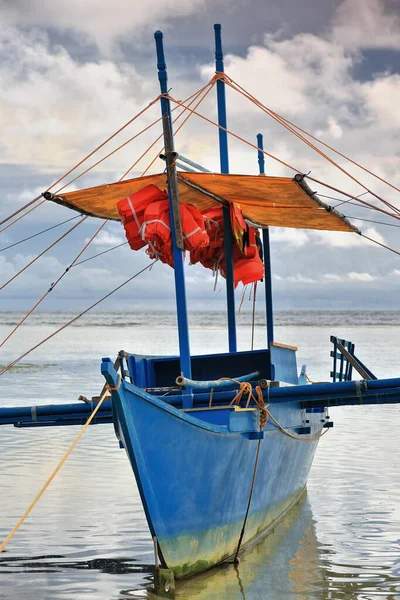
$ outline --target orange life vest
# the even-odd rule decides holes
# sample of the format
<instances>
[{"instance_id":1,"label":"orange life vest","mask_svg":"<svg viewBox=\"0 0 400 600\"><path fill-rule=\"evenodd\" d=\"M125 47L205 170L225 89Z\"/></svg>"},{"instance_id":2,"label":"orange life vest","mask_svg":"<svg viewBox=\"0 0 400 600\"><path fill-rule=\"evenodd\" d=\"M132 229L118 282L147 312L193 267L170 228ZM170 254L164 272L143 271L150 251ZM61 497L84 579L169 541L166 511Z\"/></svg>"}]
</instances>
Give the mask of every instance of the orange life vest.
<instances>
[{"instance_id":1,"label":"orange life vest","mask_svg":"<svg viewBox=\"0 0 400 600\"><path fill-rule=\"evenodd\" d=\"M152 184L118 202L117 207L123 223L127 239L132 249L138 250L148 244L147 252L151 258L158 258L162 261L173 266L173 257L169 211L168 194ZM197 208L191 205L180 205L180 213L185 249L191 251L209 244L208 234L205 229L204 218Z\"/></svg>"},{"instance_id":2,"label":"orange life vest","mask_svg":"<svg viewBox=\"0 0 400 600\"><path fill-rule=\"evenodd\" d=\"M144 213L143 224L141 230L142 237L149 246L147 253L152 258L158 258L165 263L173 267L173 257L169 205L168 200L163 200L150 203ZM209 238L204 226L204 218L198 209L192 205L188 205L180 204L180 214L184 245L185 250L192 251L209 245Z\"/></svg>"},{"instance_id":3,"label":"orange life vest","mask_svg":"<svg viewBox=\"0 0 400 600\"><path fill-rule=\"evenodd\" d=\"M209 244L198 248L190 253L190 260L191 264L195 264L199 261L205 268L209 268L214 271L218 268L224 252L223 215L221 207L214 207L203 212L203 216L205 224L205 228L209 238Z\"/></svg>"},{"instance_id":4,"label":"orange life vest","mask_svg":"<svg viewBox=\"0 0 400 600\"><path fill-rule=\"evenodd\" d=\"M138 192L127 197L117 203L117 208L121 218L125 231L126 237L132 250L138 250L148 244L143 238L141 232L141 228L143 224L145 211L149 204L158 200L164 200L168 198L168 194L154 185L149 185Z\"/></svg>"},{"instance_id":5,"label":"orange life vest","mask_svg":"<svg viewBox=\"0 0 400 600\"><path fill-rule=\"evenodd\" d=\"M234 280L235 288L240 281L245 285L259 280L264 277L264 267L258 251L256 240L257 232L256 228L248 226L245 222L239 209L236 205L231 212L231 218L235 219L236 225L242 229L244 224L246 231L239 245L237 237L233 243L233 256ZM212 269L214 271L219 270L224 278L226 275L226 267L224 251L223 218L223 213L222 208L218 207L203 212L206 227L210 240L209 246L191 252L191 263L200 262L204 267Z\"/></svg>"}]
</instances>

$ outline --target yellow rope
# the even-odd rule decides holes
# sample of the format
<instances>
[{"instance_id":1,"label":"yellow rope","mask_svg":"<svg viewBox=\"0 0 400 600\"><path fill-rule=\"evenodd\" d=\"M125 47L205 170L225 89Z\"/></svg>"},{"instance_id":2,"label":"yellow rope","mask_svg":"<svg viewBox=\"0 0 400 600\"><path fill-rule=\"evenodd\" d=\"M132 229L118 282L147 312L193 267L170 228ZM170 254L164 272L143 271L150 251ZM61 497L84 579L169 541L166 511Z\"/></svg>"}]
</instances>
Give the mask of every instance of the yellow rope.
<instances>
[{"instance_id":1,"label":"yellow rope","mask_svg":"<svg viewBox=\"0 0 400 600\"><path fill-rule=\"evenodd\" d=\"M114 388L107 386L107 387L87 421L78 434L72 443L62 459L54 470L34 499L6 538L0 546L0 553L2 552L35 506L65 462L79 441L100 408L107 395L110 390L115 390L119 388L121 380L120 375L117 386Z\"/></svg>"}]
</instances>

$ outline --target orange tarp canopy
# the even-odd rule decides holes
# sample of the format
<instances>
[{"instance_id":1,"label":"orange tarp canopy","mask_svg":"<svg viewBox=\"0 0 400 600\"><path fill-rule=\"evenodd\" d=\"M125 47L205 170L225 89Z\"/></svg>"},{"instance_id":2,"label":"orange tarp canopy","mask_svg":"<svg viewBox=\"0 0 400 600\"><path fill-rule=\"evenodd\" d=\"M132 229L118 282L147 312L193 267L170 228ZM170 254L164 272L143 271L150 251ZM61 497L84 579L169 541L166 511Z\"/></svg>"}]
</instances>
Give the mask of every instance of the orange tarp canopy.
<instances>
[{"instance_id":1,"label":"orange tarp canopy","mask_svg":"<svg viewBox=\"0 0 400 600\"><path fill-rule=\"evenodd\" d=\"M312 194L307 185L301 184L292 178L247 175L231 175L207 173L186 173L178 173L179 197L181 202L194 205L200 210L220 205L217 199L210 197L209 193L225 203L234 202L239 204L245 218L262 227L270 226L339 231L358 231L338 212L333 210ZM167 189L166 174L156 174L67 193L51 198L56 202L85 214L106 219L119 220L117 202L151 184L155 185L161 189Z\"/></svg>"}]
</instances>

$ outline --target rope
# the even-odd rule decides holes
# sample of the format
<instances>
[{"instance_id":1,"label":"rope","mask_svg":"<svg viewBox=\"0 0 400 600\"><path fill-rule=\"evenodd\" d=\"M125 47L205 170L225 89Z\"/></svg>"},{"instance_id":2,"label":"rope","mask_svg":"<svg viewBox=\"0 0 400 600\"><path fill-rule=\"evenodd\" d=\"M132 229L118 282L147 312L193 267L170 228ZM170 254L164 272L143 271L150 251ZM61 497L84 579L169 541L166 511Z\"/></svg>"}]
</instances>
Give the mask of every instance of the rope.
<instances>
[{"instance_id":1,"label":"rope","mask_svg":"<svg viewBox=\"0 0 400 600\"><path fill-rule=\"evenodd\" d=\"M265 106L265 108L269 111L274 115L283 121L316 141L333 152L337 154L348 161L366 172L387 185L400 192L400 188L397 187L378 175L339 151L323 141L281 115L280 115L271 109ZM246 90L230 77L226 78L246 94L251 95L250 93L246 91ZM228 81L227 80L227 84L230 85Z\"/></svg>"},{"instance_id":2,"label":"rope","mask_svg":"<svg viewBox=\"0 0 400 600\"><path fill-rule=\"evenodd\" d=\"M79 263L76 262L79 258L92 242L95 238L100 232L109 220L105 220L89 241L88 241L69 266L54 283L52 283L50 287L20 321L8 335L3 341L0 345L0 349L17 330L27 319L36 309L44 300L48 295L56 286L71 268L87 261L82 261ZM121 146L85 171L81 173L74 179L67 183L55 193L59 192L65 187L70 184L97 165L126 144L124 144ZM194 100L196 100L201 92L211 84L206 84L199 92L195 92L192 96L189 96L188 100L194 97ZM40 255L33 260L31 264L37 260L37 259L51 248L51 246ZM148 129L150 126L143 130L133 138L132 137L130 141ZM29 265L28 265L17 274L14 276L16 277L26 269ZM111 250L110 249L98 254L99 255L103 254ZM185 111L184 109L177 118L178 119ZM126 174L121 177L119 181L120 181L124 178ZM4 285L7 285L12 281L10 280ZM156 121L157 122L161 120L161 118ZM89 260L95 257L91 257ZM42 204L45 200L40 203ZM142 176L146 173L144 172Z\"/></svg>"},{"instance_id":3,"label":"rope","mask_svg":"<svg viewBox=\"0 0 400 600\"><path fill-rule=\"evenodd\" d=\"M100 256L110 252L129 243L128 241L127 241L110 248L85 259L81 261L77 262L69 267L71 268L83 264Z\"/></svg>"},{"instance_id":4,"label":"rope","mask_svg":"<svg viewBox=\"0 0 400 600\"><path fill-rule=\"evenodd\" d=\"M214 85L213 80L211 80L205 86L186 100L185 101L185 105L188 100L190 100L188 105L189 107L194 104L201 94L206 90L203 96L195 106L195 110L206 97ZM124 179L151 149L155 146L157 142L161 140L164 134L161 134L135 162L131 166L124 174L121 179ZM142 173L142 177L146 174L158 158L163 149L162 146L153 159ZM174 136L178 133L186 123L189 118L192 114L191 112L176 130ZM173 121L174 124L179 120L188 109L184 108ZM177 106L172 109L172 112L179 107Z\"/></svg>"},{"instance_id":5,"label":"rope","mask_svg":"<svg viewBox=\"0 0 400 600\"><path fill-rule=\"evenodd\" d=\"M83 311L42 340L23 354L7 365L0 371L0 375L2 375L28 355L47 341L52 338L84 315L99 304L144 272L152 267L157 260L154 260L148 265L139 271L134 275L105 295Z\"/></svg>"},{"instance_id":6,"label":"rope","mask_svg":"<svg viewBox=\"0 0 400 600\"><path fill-rule=\"evenodd\" d=\"M189 111L196 115L205 121L213 125L219 129L228 133L233 137L244 143L255 150L260 151L265 155L282 165L297 173L301 172L301 171L288 163L263 149L258 148L258 146L215 122L195 110L191 109L187 107ZM322 181L307 175L306 177L312 181L333 190L370 207L378 211L400 220L400 215L397 215L375 206L349 193L343 191ZM170 97L169 100L183 107L185 106L182 102Z\"/></svg>"},{"instance_id":7,"label":"rope","mask_svg":"<svg viewBox=\"0 0 400 600\"><path fill-rule=\"evenodd\" d=\"M345 215L344 214L345 218L349 219L362 220L360 221L381 225L394 227L399 229L400 225L396 224L383 222L354 216L350 215Z\"/></svg>"},{"instance_id":8,"label":"rope","mask_svg":"<svg viewBox=\"0 0 400 600\"><path fill-rule=\"evenodd\" d=\"M97 403L95 408L86 422L83 426L63 457L31 503L8 535L0 546L0 553L4 551L5 548L10 541L33 509L39 500L62 467L85 432L97 413L110 390L115 390L119 388L121 382L121 378L119 374L119 381L117 386L113 388L107 385L106 389Z\"/></svg>"},{"instance_id":9,"label":"rope","mask_svg":"<svg viewBox=\"0 0 400 600\"><path fill-rule=\"evenodd\" d=\"M47 228L30 236L16 242L10 245L0 249L0 253L22 243L45 233L73 220L76 220L81 215L77 215L73 217L63 221L53 226Z\"/></svg>"},{"instance_id":10,"label":"rope","mask_svg":"<svg viewBox=\"0 0 400 600\"><path fill-rule=\"evenodd\" d=\"M293 134L320 155L367 191L393 210L400 214L399 209L378 195L371 191L355 177L331 158L294 129L295 128L304 132L303 130L264 105L262 103L229 77L227 77L227 85L245 97ZM322 142L306 132L305 133L322 144ZM334 149L329 146L330 149L336 152ZM389 183L387 181L383 180L385 183ZM344 155L340 155L346 158Z\"/></svg>"},{"instance_id":11,"label":"rope","mask_svg":"<svg viewBox=\"0 0 400 600\"><path fill-rule=\"evenodd\" d=\"M263 430L269 418L274 422L278 429L293 439L303 442L311 442L317 440L327 433L328 429L321 434L310 438L304 438L293 434L285 428L276 420L268 409L269 405L265 403L262 390L260 386L255 387L256 395L253 394L252 386L250 382L240 382L235 379L225 377L220 380L228 380L236 383L239 385L239 389L235 396L230 403L230 406L234 404L239 405L244 395L248 394L245 406L247 409L252 399L260 410L260 430Z\"/></svg>"},{"instance_id":12,"label":"rope","mask_svg":"<svg viewBox=\"0 0 400 600\"><path fill-rule=\"evenodd\" d=\"M0 220L0 225L2 225L25 209L29 207L36 202L41 198L41 195L38 195L38 196L21 207L9 215L1 221Z\"/></svg>"},{"instance_id":13,"label":"rope","mask_svg":"<svg viewBox=\"0 0 400 600\"><path fill-rule=\"evenodd\" d=\"M88 218L88 214L75 224L51 244L37 256L12 277L5 283L0 287L1 292L5 287L19 276L23 272L45 254L53 247L70 233Z\"/></svg>"},{"instance_id":14,"label":"rope","mask_svg":"<svg viewBox=\"0 0 400 600\"><path fill-rule=\"evenodd\" d=\"M46 200L44 199L35 206L31 208L22 215L1 229L0 228L0 233L1 233L6 230L14 224L41 206ZM8 220L6 219L1 222L1 224L2 224ZM40 197L36 198L39 199ZM20 211L15 211L18 212Z\"/></svg>"},{"instance_id":15,"label":"rope","mask_svg":"<svg viewBox=\"0 0 400 600\"><path fill-rule=\"evenodd\" d=\"M121 127L81 160L70 169L64 175L58 179L49 187L44 191L49 191L64 179L76 169L121 132L128 126L143 114L154 104L159 100L159 95L143 109L128 121ZM41 194L8 216L0 222L0 225L2 225L14 216L18 214L36 202L41 198ZM66 187L70 182L66 184L55 193L57 193ZM32 211L28 211L19 218L22 218ZM18 221L18 219L9 225L11 225ZM44 199L38 206L44 202ZM4 231L4 227L0 232ZM37 206L31 209L34 210Z\"/></svg>"},{"instance_id":16,"label":"rope","mask_svg":"<svg viewBox=\"0 0 400 600\"><path fill-rule=\"evenodd\" d=\"M71 268L77 264L76 262L79 258L100 232L109 220L105 220L103 223L88 242L78 254L69 266L56 281L57 282L52 283L49 289L42 296L14 328L10 333L3 341L0 345L0 349L5 343L9 339L34 311L41 303L47 296L56 286ZM67 183L55 193L61 192L60 191L93 168L103 160L121 148L136 137L151 127L154 123L140 132L130 140L124 144L123 144L118 148L108 155L90 167L85 171L81 173L74 179ZM16 277L32 264L53 246L49 246L44 252L37 257L23 269L13 277ZM189 96L188 100L194 97L195 101L198 96L206 87L211 84L208 84L202 88L199 92L195 92L192 96ZM11 278L3 287L4 287L13 280ZM99 255L103 254L111 250L111 249L98 254ZM177 118L179 118L185 111L184 109ZM145 110L155 102L158 98L150 104ZM143 112L138 114L135 118L136 118L145 111L141 111ZM121 181L125 175L123 175L119 181ZM156 122L160 122L161 118L156 121ZM87 261L81 261L80 265L81 264ZM40 204L46 201L44 200ZM143 172L142 176L145 174ZM59 240L63 238L61 237ZM4 288L0 288L0 290ZM208 93L209 89L207 92ZM204 99L205 95L203 98ZM182 127L183 123L181 126ZM52 188L47 188L50 189ZM91 259L86 259L89 260Z\"/></svg>"},{"instance_id":17,"label":"rope","mask_svg":"<svg viewBox=\"0 0 400 600\"><path fill-rule=\"evenodd\" d=\"M362 233L360 235L366 239L367 239L380 246L400 256L400 252L368 236Z\"/></svg>"},{"instance_id":18,"label":"rope","mask_svg":"<svg viewBox=\"0 0 400 600\"><path fill-rule=\"evenodd\" d=\"M261 439L259 439L258 442L253 473L247 505L246 511L241 531L239 538L237 547L233 562L237 565L239 561L238 560L238 555L240 551L241 546L244 535L249 513L252 497L254 489L258 465L260 451L261 445Z\"/></svg>"},{"instance_id":19,"label":"rope","mask_svg":"<svg viewBox=\"0 0 400 600\"><path fill-rule=\"evenodd\" d=\"M108 221L104 221L94 234L76 256L72 262L58 278L55 282L52 283L50 287L35 304L17 324L1 343L0 348L5 344L34 311L41 303L54 289L57 285L75 264L78 259L92 242ZM85 219L83 219L79 222L81 222Z\"/></svg>"},{"instance_id":20,"label":"rope","mask_svg":"<svg viewBox=\"0 0 400 600\"><path fill-rule=\"evenodd\" d=\"M136 139L151 128L162 120L162 117L160 117L147 126L125 142L116 148L111 152L99 160L90 167L71 180L67 183L61 188L55 192L56 194L63 190L64 188L73 183L82 176L84 175L121 149ZM121 181L128 173L140 160L144 155L142 155L134 164L129 171L122 176L119 181ZM185 102L189 101L194 96L195 96L202 92L200 91L196 92L187 98ZM147 149L144 154L146 154L150 149L156 142ZM179 107L175 106L172 110L173 111L178 109ZM157 100L162 96L160 96L155 100ZM161 135L158 140L162 137L162 133ZM177 119L180 117L178 115ZM145 175L143 173L141 176Z\"/></svg>"}]
</instances>

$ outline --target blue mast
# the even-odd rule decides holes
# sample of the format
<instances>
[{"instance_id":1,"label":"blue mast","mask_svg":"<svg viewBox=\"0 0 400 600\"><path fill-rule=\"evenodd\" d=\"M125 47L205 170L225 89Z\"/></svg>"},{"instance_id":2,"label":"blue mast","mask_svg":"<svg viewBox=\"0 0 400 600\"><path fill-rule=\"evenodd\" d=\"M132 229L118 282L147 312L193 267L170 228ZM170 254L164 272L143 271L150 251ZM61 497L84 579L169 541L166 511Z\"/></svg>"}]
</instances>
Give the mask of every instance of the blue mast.
<instances>
[{"instance_id":1,"label":"blue mast","mask_svg":"<svg viewBox=\"0 0 400 600\"><path fill-rule=\"evenodd\" d=\"M229 208L223 207L224 229L224 248L226 267L226 283L227 305L229 352L237 352L236 327L234 288L234 278L232 254L232 232L230 214ZM225 129L227 128L225 85L224 80L220 79L217 82L217 94L218 124ZM228 142L226 130L219 129L220 168L222 173L229 174ZM224 69L223 54L221 36L221 24L214 24L215 36L215 60L216 72L223 73Z\"/></svg>"},{"instance_id":2,"label":"blue mast","mask_svg":"<svg viewBox=\"0 0 400 600\"><path fill-rule=\"evenodd\" d=\"M270 248L269 229L268 227L263 229L263 243L264 265L264 275L265 293L266 309L267 331L267 338L268 348L270 348L271 343L274 339L273 311L272 288L271 265ZM260 132L257 136L258 156L259 171L260 175L265 175L265 160L263 150L263 136Z\"/></svg>"},{"instance_id":3,"label":"blue mast","mask_svg":"<svg viewBox=\"0 0 400 600\"><path fill-rule=\"evenodd\" d=\"M164 95L161 99L161 112L163 121L164 143L166 158L171 231L173 251L175 286L180 354L180 365L181 373L187 378L191 378L191 364L186 297L184 268L182 251L183 247L183 240L179 207L178 184L176 174L174 145L170 103L169 99ZM154 35L156 43L158 76L161 94L168 94L167 68L164 55L163 40L163 35L161 31L156 31ZM183 394L183 408L189 408L193 405L192 393Z\"/></svg>"}]
</instances>

